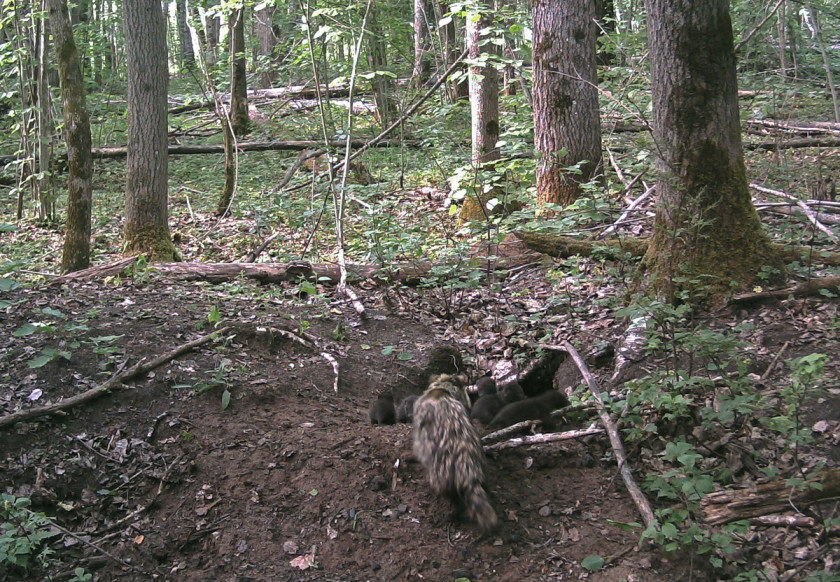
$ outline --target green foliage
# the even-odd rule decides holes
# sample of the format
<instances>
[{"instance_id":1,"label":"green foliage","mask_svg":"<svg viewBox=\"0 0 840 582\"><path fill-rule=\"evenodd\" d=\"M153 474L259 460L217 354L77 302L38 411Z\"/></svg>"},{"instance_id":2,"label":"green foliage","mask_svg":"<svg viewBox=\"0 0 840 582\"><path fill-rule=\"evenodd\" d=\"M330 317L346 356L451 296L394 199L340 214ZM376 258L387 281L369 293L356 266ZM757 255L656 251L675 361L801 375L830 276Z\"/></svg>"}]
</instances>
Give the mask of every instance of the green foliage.
<instances>
[{"instance_id":1,"label":"green foliage","mask_svg":"<svg viewBox=\"0 0 840 582\"><path fill-rule=\"evenodd\" d=\"M707 451L707 442L697 440L696 434L730 434L745 426L759 423L779 433L795 452L798 444L810 438L810 431L804 430L799 417L803 403L819 394L818 388L824 375L827 356L814 354L787 362L792 370L791 384L781 389L779 403L773 404L772 395L760 391L750 378L737 334L750 331L749 326L739 326L725 332L711 329L694 319L694 311L688 304L674 305L649 298L638 298L633 304L617 313L646 324L644 328L644 351L666 363L665 368L627 383L626 401L609 403L614 413L623 415L625 438L630 441L643 441L659 452L655 465L661 468L646 475L644 487L660 504L656 512L657 522L645 530L642 537L653 541L667 552L690 551L697 555L705 555L712 566L721 567L726 555L735 551L736 540L743 540L744 523L734 523L722 528L708 528L696 519L702 500L714 490L731 482L732 474L727 464ZM770 479L780 472L779 467L767 464L761 468ZM803 482L789 481L790 486L809 486ZM743 573L741 579L750 581L750 573ZM714 406L706 404L714 393Z\"/></svg>"},{"instance_id":2,"label":"green foliage","mask_svg":"<svg viewBox=\"0 0 840 582\"><path fill-rule=\"evenodd\" d=\"M581 565L584 569L588 571L593 572L600 570L605 566L605 560L601 556L597 555L590 555L585 558L581 561Z\"/></svg>"},{"instance_id":3,"label":"green foliage","mask_svg":"<svg viewBox=\"0 0 840 582\"><path fill-rule=\"evenodd\" d=\"M4 492L0 497L0 544L0 564L16 566L25 568L30 566L33 558L43 565L48 563L53 552L46 544L47 540L59 534L51 529L51 520L42 513L35 513L27 509L32 502L27 498L19 498Z\"/></svg>"}]
</instances>

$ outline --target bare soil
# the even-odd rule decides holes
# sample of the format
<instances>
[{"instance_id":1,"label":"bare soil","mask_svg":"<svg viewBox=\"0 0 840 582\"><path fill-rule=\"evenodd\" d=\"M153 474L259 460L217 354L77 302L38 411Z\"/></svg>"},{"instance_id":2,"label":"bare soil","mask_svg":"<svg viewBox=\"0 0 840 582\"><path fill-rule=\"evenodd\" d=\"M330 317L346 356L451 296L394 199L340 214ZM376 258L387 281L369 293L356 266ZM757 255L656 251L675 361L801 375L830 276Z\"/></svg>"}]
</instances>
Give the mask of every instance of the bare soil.
<instances>
[{"instance_id":1,"label":"bare soil","mask_svg":"<svg viewBox=\"0 0 840 582\"><path fill-rule=\"evenodd\" d=\"M236 330L160 367L124 388L62 414L16 425L0 434L0 480L4 492L32 498L34 511L42 511L78 537L62 536L50 567L0 571L0 580L70 579L72 569L82 565L97 580L315 580L334 581L401 580L539 581L580 579L650 581L704 579L703 571L682 556L667 556L637 544L640 531L620 526L641 520L612 463L606 461L609 443L600 437L502 451L488 456L491 499L502 523L498 531L484 536L471 524L458 522L448 501L432 494L421 466L412 459L410 425L372 426L367 408L381 390L390 388L398 399L421 390L417 375L432 347L444 342L459 344L475 378L492 362L512 357L501 335L492 342L482 341L480 321L457 322L419 315L391 297L368 293L368 320L358 320L350 305L330 294L307 301L248 284L218 286L154 281L87 284L15 291L2 296L12 304L0 313L0 410L3 416L18 409L48 404L81 392L108 379L123 363L154 357L214 330L210 309L217 307L223 325L234 322ZM591 331L577 330L587 345L616 337L621 323L604 321ZM800 334L791 326L766 339L764 367L786 337ZM60 357L37 369L28 364L47 347L70 352L70 361ZM49 322L55 329L15 338L11 333L32 322ZM587 574L580 562L594 553L607 559L605 570ZM293 342L273 328L318 340L316 349ZM334 355L339 367L338 392L334 391L335 371L321 351Z\"/></svg>"}]
</instances>

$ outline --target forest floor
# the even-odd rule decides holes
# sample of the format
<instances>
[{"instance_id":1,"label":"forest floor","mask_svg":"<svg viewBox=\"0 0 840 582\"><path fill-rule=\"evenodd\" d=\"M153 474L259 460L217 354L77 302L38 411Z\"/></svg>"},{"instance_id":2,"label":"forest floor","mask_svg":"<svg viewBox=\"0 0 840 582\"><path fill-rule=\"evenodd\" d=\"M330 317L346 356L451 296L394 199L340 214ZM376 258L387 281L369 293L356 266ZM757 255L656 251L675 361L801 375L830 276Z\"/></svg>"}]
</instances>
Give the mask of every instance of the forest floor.
<instances>
[{"instance_id":1,"label":"forest floor","mask_svg":"<svg viewBox=\"0 0 840 582\"><path fill-rule=\"evenodd\" d=\"M686 554L667 555L639 541L641 519L621 480L604 435L489 453L489 492L502 525L488 536L452 517L450 503L432 494L421 466L412 459L410 425L370 425L367 408L380 390L392 389L397 399L422 390L416 378L432 347L444 343L458 344L474 378L484 372L524 366L538 356L532 345L569 340L587 355L600 345L619 341L626 324L598 305L605 294L625 292L568 277L559 289L536 264L492 291L481 287L444 296L441 291L357 286L369 313L361 321L348 302L328 287L307 298L294 286L262 286L241 280L221 285L167 281L151 273L131 278L16 289L3 293L0 328L0 417L21 409L54 403L102 383L125 365L151 359L224 326L233 326L219 337L90 402L54 415L0 429L0 481L4 493L32 499L31 507L77 535L57 535L48 567L0 571L0 580L72 579L74 567L84 567L97 580L321 580L332 581L401 580L540 581L544 580L643 581L718 579ZM790 376L782 361L817 351L830 355L828 393L801 413L806 424L829 423L800 454L833 467L840 461L840 396L836 391L840 356L837 302L809 299L785 301L750 310L720 312L706 323L723 330L750 323L742 334L756 376L770 367L772 375L755 389L769 391ZM770 525L743 544L728 571L783 564L837 573L837 543L811 529ZM742 425L731 442L746 440L759 449L768 437ZM575 369L563 366L558 383L569 392L581 382ZM580 563L593 554L607 560L603 570L588 573ZM611 375L613 362L589 362L600 383ZM652 452L636 445L629 450L634 466ZM530 345L511 332L513 320L526 327ZM337 392L335 369L322 353L332 354L338 365ZM751 476L742 468L732 470L738 480ZM569 302L564 308L550 302L559 295ZM290 340L292 336L314 340L314 346ZM581 260L581 270L600 268ZM639 369L660 365L650 358Z\"/></svg>"}]
</instances>

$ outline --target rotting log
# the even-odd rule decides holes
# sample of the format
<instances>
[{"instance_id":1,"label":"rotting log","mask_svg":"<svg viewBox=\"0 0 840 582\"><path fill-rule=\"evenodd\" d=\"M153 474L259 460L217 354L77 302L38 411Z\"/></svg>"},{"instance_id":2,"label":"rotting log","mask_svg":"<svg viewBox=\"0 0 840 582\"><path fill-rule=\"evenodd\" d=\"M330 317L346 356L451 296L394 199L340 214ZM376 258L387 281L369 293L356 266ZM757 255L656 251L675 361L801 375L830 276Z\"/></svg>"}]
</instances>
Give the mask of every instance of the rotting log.
<instances>
[{"instance_id":1,"label":"rotting log","mask_svg":"<svg viewBox=\"0 0 840 582\"><path fill-rule=\"evenodd\" d=\"M630 238L613 238L600 241L594 241L573 237L558 235L524 232L517 232L512 235L521 241L529 248L535 251L559 258L567 258L573 256L591 256L596 249L602 250L606 248L618 252L627 252L636 257L640 257L644 255L647 249L648 239Z\"/></svg>"},{"instance_id":2,"label":"rotting log","mask_svg":"<svg viewBox=\"0 0 840 582\"><path fill-rule=\"evenodd\" d=\"M809 482L813 485L806 485L800 488L792 486L784 480L776 480L744 489L719 491L710 494L702 501L702 514L709 525L720 525L735 521L793 510L799 512L804 508L819 501L840 496L840 469L836 468L820 472Z\"/></svg>"}]
</instances>

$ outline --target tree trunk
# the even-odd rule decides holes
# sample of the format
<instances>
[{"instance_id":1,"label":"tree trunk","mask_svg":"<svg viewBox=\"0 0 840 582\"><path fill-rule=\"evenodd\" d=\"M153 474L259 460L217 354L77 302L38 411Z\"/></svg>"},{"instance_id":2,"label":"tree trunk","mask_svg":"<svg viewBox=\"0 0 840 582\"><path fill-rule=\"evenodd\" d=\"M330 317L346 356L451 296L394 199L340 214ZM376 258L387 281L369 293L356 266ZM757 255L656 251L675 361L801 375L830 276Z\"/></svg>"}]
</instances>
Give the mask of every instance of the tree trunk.
<instances>
[{"instance_id":1,"label":"tree trunk","mask_svg":"<svg viewBox=\"0 0 840 582\"><path fill-rule=\"evenodd\" d=\"M168 156L164 155L167 150L167 100L168 78L166 36L166 24L159 0L126 0L124 5L127 76L128 129L125 241L124 254L144 253L151 260L173 260L177 253L170 239L168 223Z\"/></svg>"},{"instance_id":2,"label":"tree trunk","mask_svg":"<svg viewBox=\"0 0 840 582\"><path fill-rule=\"evenodd\" d=\"M221 24L221 17L215 13L213 16L207 15L205 18L204 27L206 42L206 50L205 59L208 67L214 67L218 58L218 46L220 38Z\"/></svg>"},{"instance_id":3,"label":"tree trunk","mask_svg":"<svg viewBox=\"0 0 840 582\"><path fill-rule=\"evenodd\" d=\"M428 23L428 12L427 0L414 0L414 67L411 79L411 86L418 89L424 85L429 78L430 72L430 65L428 54L431 44Z\"/></svg>"},{"instance_id":4,"label":"tree trunk","mask_svg":"<svg viewBox=\"0 0 840 582\"><path fill-rule=\"evenodd\" d=\"M38 46L37 87L38 169L41 177L37 181L39 205L39 219L50 221L55 220L55 197L51 175L51 149L54 126L52 116L52 96L50 91L48 71L49 67L49 48L47 26L48 17L41 17L38 31L37 48ZM49 10L46 0L42 0L42 6L44 10Z\"/></svg>"},{"instance_id":5,"label":"tree trunk","mask_svg":"<svg viewBox=\"0 0 840 582\"><path fill-rule=\"evenodd\" d=\"M278 43L278 39L273 28L273 19L277 9L273 6L268 6L254 13L257 24L256 28L259 41L259 52L262 58L260 77L260 86L264 89L268 89L272 87L276 74L274 67L274 55L275 49Z\"/></svg>"},{"instance_id":6,"label":"tree trunk","mask_svg":"<svg viewBox=\"0 0 840 582\"><path fill-rule=\"evenodd\" d=\"M539 156L537 164L537 196L538 212L545 213L547 203L565 206L575 201L581 194L583 184L597 177L601 172L601 140L596 62L597 27L595 23L595 0L535 0L533 7L533 43L534 77L533 85L535 148ZM579 166L579 172L566 169L574 166Z\"/></svg>"},{"instance_id":7,"label":"tree trunk","mask_svg":"<svg viewBox=\"0 0 840 582\"><path fill-rule=\"evenodd\" d=\"M450 15L441 29L441 40L443 47L445 66L447 69L458 57L456 26L454 21L455 15ZM451 88L452 98L453 102L469 98L469 89L467 76L459 73L454 75ZM436 12L443 18L444 12L439 0L434 0L436 8Z\"/></svg>"},{"instance_id":8,"label":"tree trunk","mask_svg":"<svg viewBox=\"0 0 840 582\"><path fill-rule=\"evenodd\" d=\"M716 297L736 287L745 289L767 265L781 273L784 267L763 231L748 189L741 140L733 37L728 0L646 0L649 24L654 136L659 150L656 216L653 236L645 260L655 292L669 300L687 299L682 292L702 293L707 297Z\"/></svg>"},{"instance_id":9,"label":"tree trunk","mask_svg":"<svg viewBox=\"0 0 840 582\"><path fill-rule=\"evenodd\" d=\"M375 75L372 80L372 87L379 123L384 128L389 127L396 118L396 108L394 104L391 77L385 74L388 70L386 46L378 21L376 7L370 11L368 19L367 44L367 57L371 72Z\"/></svg>"},{"instance_id":10,"label":"tree trunk","mask_svg":"<svg viewBox=\"0 0 840 582\"><path fill-rule=\"evenodd\" d=\"M468 194L464 200L459 216L462 221L471 220L480 220L486 217L486 204L488 200L497 196L496 191L485 192L481 174L492 170L492 163L501 157L496 145L500 131L498 105L498 74L492 63L486 62L485 66L475 65L470 66L469 85L471 113L472 160L477 175L474 195ZM486 13L481 15L471 14L467 16L466 40L470 59L474 61L483 56L494 56L497 51L495 44L487 43L480 47L482 32L489 30L493 18Z\"/></svg>"},{"instance_id":11,"label":"tree trunk","mask_svg":"<svg viewBox=\"0 0 840 582\"><path fill-rule=\"evenodd\" d=\"M190 30L187 23L188 19L187 6L186 0L176 0L175 4L176 10L176 20L177 24L180 49L180 60L182 69L187 70L192 70L195 66L195 58Z\"/></svg>"},{"instance_id":12,"label":"tree trunk","mask_svg":"<svg viewBox=\"0 0 840 582\"><path fill-rule=\"evenodd\" d=\"M68 202L66 230L60 270L65 273L88 268L90 263L90 236L91 230L92 180L91 131L87 108L84 80L81 70L79 55L75 43L66 0L48 0L49 20L55 44L63 105L66 140L68 151Z\"/></svg>"},{"instance_id":13,"label":"tree trunk","mask_svg":"<svg viewBox=\"0 0 840 582\"><path fill-rule=\"evenodd\" d=\"M241 137L247 134L250 122L248 111L245 44L245 8L244 6L232 10L229 21L231 60L231 87L230 116L233 127L235 137Z\"/></svg>"},{"instance_id":14,"label":"tree trunk","mask_svg":"<svg viewBox=\"0 0 840 582\"><path fill-rule=\"evenodd\" d=\"M225 181L222 193L216 211L216 215L220 217L226 216L229 212L232 201L237 179L234 143L234 137L231 127L231 121L225 114L222 107L219 116L222 124L225 160L224 173Z\"/></svg>"}]
</instances>

